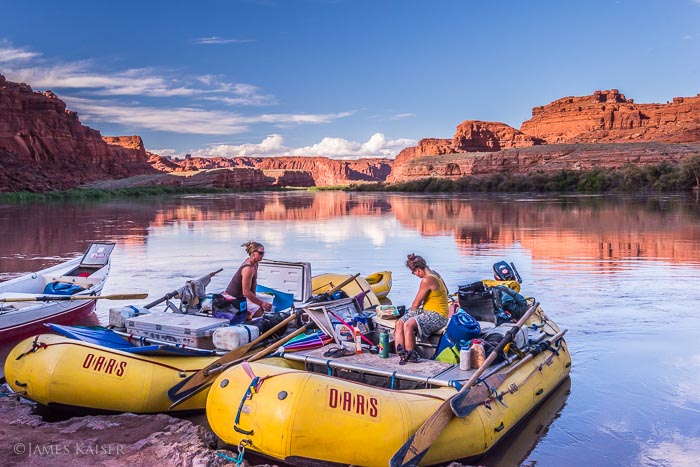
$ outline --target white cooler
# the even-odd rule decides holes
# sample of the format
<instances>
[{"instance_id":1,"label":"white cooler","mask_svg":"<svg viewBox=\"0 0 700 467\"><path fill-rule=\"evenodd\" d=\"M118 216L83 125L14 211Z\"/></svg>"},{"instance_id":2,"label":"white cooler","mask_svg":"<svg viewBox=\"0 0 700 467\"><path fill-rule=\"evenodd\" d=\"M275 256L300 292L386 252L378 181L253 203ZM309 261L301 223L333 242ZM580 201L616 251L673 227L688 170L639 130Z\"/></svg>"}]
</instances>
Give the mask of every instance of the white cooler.
<instances>
[{"instance_id":1,"label":"white cooler","mask_svg":"<svg viewBox=\"0 0 700 467\"><path fill-rule=\"evenodd\" d=\"M213 344L217 349L228 350L233 350L238 348L251 342L259 336L259 328L256 326L240 324L227 327L218 328L214 330L212 337Z\"/></svg>"},{"instance_id":2,"label":"white cooler","mask_svg":"<svg viewBox=\"0 0 700 467\"><path fill-rule=\"evenodd\" d=\"M121 329L126 327L126 320L133 317L143 315L150 313L150 310L142 307L132 306L122 306L124 307L112 308L109 309L109 325Z\"/></svg>"}]
</instances>

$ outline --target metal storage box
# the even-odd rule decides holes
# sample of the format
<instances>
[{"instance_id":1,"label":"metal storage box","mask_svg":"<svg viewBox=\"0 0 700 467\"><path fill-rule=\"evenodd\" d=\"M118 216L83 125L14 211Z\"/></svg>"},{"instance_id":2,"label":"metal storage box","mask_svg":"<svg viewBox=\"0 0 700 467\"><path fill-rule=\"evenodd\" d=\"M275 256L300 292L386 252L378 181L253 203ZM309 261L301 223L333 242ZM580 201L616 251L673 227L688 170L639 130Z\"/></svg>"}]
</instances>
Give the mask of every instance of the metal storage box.
<instances>
[{"instance_id":1,"label":"metal storage box","mask_svg":"<svg viewBox=\"0 0 700 467\"><path fill-rule=\"evenodd\" d=\"M174 313L162 313L155 312L126 319L126 325L127 331L137 336L142 336L192 347L207 349L214 349L212 335L215 329L229 324L230 320L193 315Z\"/></svg>"}]
</instances>

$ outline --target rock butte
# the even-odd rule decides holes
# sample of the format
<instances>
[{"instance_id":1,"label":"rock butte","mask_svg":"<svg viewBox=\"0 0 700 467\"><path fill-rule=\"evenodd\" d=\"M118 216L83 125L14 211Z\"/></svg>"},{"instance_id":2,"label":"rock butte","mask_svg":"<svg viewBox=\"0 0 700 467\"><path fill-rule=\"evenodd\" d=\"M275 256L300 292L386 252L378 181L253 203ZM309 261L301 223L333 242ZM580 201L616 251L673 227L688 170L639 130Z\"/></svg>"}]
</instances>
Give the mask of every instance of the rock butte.
<instances>
[{"instance_id":1,"label":"rock butte","mask_svg":"<svg viewBox=\"0 0 700 467\"><path fill-rule=\"evenodd\" d=\"M351 160L295 156L268 158L242 157L192 157L169 159L147 151L140 136L102 136L100 132L81 124L76 113L67 109L65 103L50 91L36 92L29 85L8 81L0 74L0 192L65 190L98 181L115 180L114 184L96 184L100 187L171 185L245 189L287 186L336 186L360 182L405 181L427 177L455 178L501 172L522 173L533 171L583 170L596 167L615 168L627 163L653 164L665 161L674 162L700 151L700 97L677 97L665 104L637 104L614 89L579 97L566 97L533 109L531 118L518 130L503 123L467 120L458 125L453 139L421 139L417 146L403 149L394 159L374 158Z\"/></svg>"}]
</instances>

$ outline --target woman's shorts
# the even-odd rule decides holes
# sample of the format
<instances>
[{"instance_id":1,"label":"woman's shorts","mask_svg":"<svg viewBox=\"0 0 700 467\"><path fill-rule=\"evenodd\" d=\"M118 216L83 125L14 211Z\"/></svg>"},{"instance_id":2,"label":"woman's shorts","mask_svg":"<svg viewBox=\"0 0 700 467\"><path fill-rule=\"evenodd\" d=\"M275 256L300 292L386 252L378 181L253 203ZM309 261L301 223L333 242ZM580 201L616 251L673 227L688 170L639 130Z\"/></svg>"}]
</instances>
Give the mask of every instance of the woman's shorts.
<instances>
[{"instance_id":1,"label":"woman's shorts","mask_svg":"<svg viewBox=\"0 0 700 467\"><path fill-rule=\"evenodd\" d=\"M422 310L411 310L398 319L405 323L409 318L414 318L418 325L418 328L421 338L426 338L436 331L446 326L448 322L448 318L434 311Z\"/></svg>"}]
</instances>

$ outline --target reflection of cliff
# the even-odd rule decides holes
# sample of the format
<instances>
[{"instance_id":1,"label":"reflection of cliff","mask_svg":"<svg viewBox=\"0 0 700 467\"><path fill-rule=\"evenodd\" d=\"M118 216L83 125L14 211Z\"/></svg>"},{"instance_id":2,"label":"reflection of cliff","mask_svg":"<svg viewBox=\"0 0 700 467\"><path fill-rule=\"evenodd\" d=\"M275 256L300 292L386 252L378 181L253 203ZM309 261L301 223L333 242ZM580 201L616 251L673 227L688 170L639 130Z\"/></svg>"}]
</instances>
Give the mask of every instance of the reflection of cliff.
<instances>
[{"instance_id":1,"label":"reflection of cliff","mask_svg":"<svg viewBox=\"0 0 700 467\"><path fill-rule=\"evenodd\" d=\"M406 228L415 230L425 236L452 236L465 251L477 245L490 244L508 246L518 243L531 252L533 257L554 260L567 257L601 260L620 259L628 257L651 258L668 258L672 261L700 261L700 211L696 202L608 198L516 198L511 196L461 199L438 197L332 192L274 192L220 196L195 196L92 203L53 203L6 205L0 206L0 223L3 227L3 240L0 244L0 279L8 278L7 273L33 270L82 253L88 240L115 240L122 246L146 244L152 228L177 223L217 221L308 221L329 220L350 216L375 216L391 214Z\"/></svg>"},{"instance_id":2,"label":"reflection of cliff","mask_svg":"<svg viewBox=\"0 0 700 467\"><path fill-rule=\"evenodd\" d=\"M601 198L550 201L514 202L510 199L470 200L393 197L390 202L397 219L405 226L416 229L423 235L443 235L451 231L457 243L466 247L487 243L509 245L517 242L530 251L535 258L557 258L578 256L591 259L619 259L627 257L650 257L667 258L677 261L700 261L700 224L697 212L678 207L672 210L637 200L606 201ZM644 216L640 216L640 210L644 210Z\"/></svg>"},{"instance_id":3,"label":"reflection of cliff","mask_svg":"<svg viewBox=\"0 0 700 467\"><path fill-rule=\"evenodd\" d=\"M184 202L159 210L152 225L163 225L173 220L199 221L214 220L275 220L284 221L325 219L342 216L361 216L381 214L390 210L390 206L383 198L371 195L355 194L338 191L315 193L306 192L292 193L275 193L229 196L210 198L191 198Z\"/></svg>"},{"instance_id":4,"label":"reflection of cliff","mask_svg":"<svg viewBox=\"0 0 700 467\"><path fill-rule=\"evenodd\" d=\"M56 264L62 260L75 257L83 253L89 242L84 240L87 236L96 241L119 239L119 244L144 243L148 234L148 227L153 218L153 206L139 208L139 204L90 204L38 203L34 204L4 205L0 211L0 222L3 226L0 247L0 276L7 271L20 271L37 270L50 264ZM126 229L130 232L128 238L122 235ZM36 252L41 252L42 257L36 258Z\"/></svg>"}]
</instances>

